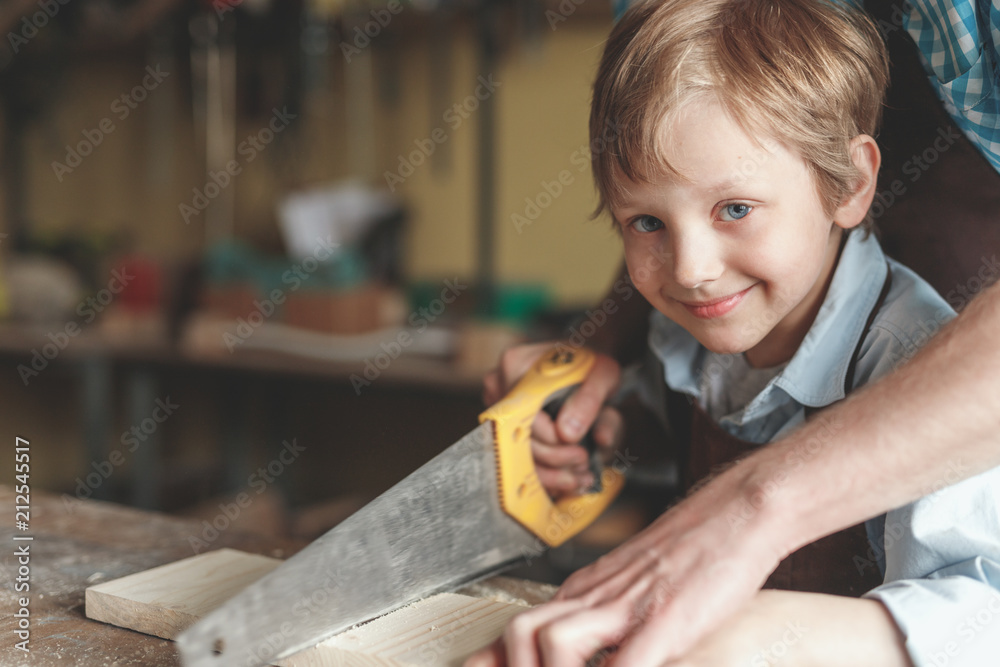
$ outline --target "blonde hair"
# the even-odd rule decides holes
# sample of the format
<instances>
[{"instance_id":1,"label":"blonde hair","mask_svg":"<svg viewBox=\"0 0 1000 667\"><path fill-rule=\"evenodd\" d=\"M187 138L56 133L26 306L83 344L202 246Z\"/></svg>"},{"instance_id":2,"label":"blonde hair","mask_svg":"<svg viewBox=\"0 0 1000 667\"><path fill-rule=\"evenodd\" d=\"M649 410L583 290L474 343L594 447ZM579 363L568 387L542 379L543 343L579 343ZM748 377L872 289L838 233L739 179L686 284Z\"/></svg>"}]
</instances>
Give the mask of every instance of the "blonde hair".
<instances>
[{"instance_id":1,"label":"blonde hair","mask_svg":"<svg viewBox=\"0 0 1000 667\"><path fill-rule=\"evenodd\" d=\"M879 31L863 13L838 2L821 0L646 0L632 7L614 28L605 47L595 83L590 119L593 172L600 198L597 214L623 201L628 192L622 176L633 182L651 182L655 176L678 175L665 156L661 130L689 101L703 95L713 96L750 137L770 137L797 152L813 172L819 194L829 214L855 189L858 174L850 154L850 140L860 134L876 135L888 79L888 58Z\"/></svg>"}]
</instances>

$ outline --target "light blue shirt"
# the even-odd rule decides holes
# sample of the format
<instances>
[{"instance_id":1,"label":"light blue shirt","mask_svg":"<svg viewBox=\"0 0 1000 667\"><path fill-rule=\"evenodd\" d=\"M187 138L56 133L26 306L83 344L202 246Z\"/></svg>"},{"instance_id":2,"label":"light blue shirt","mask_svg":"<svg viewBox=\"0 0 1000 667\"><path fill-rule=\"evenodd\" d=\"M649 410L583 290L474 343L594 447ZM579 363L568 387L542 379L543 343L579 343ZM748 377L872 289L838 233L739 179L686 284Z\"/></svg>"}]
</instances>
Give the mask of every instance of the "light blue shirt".
<instances>
[{"instance_id":1,"label":"light blue shirt","mask_svg":"<svg viewBox=\"0 0 1000 667\"><path fill-rule=\"evenodd\" d=\"M879 568L886 575L884 584L865 595L883 602L906 637L906 646L916 667L983 667L1000 665L1000 467L954 485L962 474L964 463L957 458L949 469L941 471L941 486L951 485L866 523L872 549L854 559L855 568ZM805 407L822 408L843 398L848 366L884 284L889 265L892 272L891 288L860 348L853 389L880 378L904 363L955 314L943 298L911 270L885 257L876 239L854 230L848 237L825 299L810 330L792 359L744 406L719 419L720 426L737 437L762 444L782 437L803 422ZM721 384L706 382L706 374L725 373L727 356L708 352L684 329L656 311L651 316L649 346L662 365L661 384L705 402L704 389Z\"/></svg>"}]
</instances>

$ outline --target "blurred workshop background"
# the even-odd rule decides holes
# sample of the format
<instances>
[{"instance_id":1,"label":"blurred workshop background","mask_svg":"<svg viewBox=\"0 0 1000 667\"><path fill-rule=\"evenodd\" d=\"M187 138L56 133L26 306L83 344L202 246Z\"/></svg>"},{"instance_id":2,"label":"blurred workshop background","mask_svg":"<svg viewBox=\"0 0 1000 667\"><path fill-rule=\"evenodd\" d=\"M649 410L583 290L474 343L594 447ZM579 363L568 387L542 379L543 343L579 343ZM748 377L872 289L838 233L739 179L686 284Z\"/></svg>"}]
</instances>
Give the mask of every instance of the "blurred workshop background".
<instances>
[{"instance_id":1,"label":"blurred workshop background","mask_svg":"<svg viewBox=\"0 0 1000 667\"><path fill-rule=\"evenodd\" d=\"M589 169L587 126L590 86L613 13L609 0L84 0L9 0L0 5L0 104L3 160L0 217L0 431L4 442L31 439L33 489L59 493L68 504L89 497L213 520L240 491L254 499L232 521L234 528L313 538L477 425L482 375L513 341L562 335L584 321L621 266L618 240L607 219L589 219L596 202ZM14 465L0 467L0 483L13 483Z\"/></svg>"}]
</instances>

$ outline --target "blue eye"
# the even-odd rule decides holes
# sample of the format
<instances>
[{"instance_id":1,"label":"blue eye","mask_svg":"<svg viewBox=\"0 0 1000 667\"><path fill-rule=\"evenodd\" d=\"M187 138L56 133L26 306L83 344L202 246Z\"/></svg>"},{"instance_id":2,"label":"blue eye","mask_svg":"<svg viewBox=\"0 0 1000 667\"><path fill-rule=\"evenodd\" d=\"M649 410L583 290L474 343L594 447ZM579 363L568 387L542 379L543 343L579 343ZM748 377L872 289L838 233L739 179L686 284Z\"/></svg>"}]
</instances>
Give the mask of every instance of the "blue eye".
<instances>
[{"instance_id":1,"label":"blue eye","mask_svg":"<svg viewBox=\"0 0 1000 667\"><path fill-rule=\"evenodd\" d=\"M631 227L637 231L643 233L653 232L663 228L663 222L653 216L643 215L633 220L630 224Z\"/></svg>"},{"instance_id":2,"label":"blue eye","mask_svg":"<svg viewBox=\"0 0 1000 667\"><path fill-rule=\"evenodd\" d=\"M740 220L750 213L753 207L740 203L733 203L725 206L722 210L722 216L724 220L729 221Z\"/></svg>"}]
</instances>

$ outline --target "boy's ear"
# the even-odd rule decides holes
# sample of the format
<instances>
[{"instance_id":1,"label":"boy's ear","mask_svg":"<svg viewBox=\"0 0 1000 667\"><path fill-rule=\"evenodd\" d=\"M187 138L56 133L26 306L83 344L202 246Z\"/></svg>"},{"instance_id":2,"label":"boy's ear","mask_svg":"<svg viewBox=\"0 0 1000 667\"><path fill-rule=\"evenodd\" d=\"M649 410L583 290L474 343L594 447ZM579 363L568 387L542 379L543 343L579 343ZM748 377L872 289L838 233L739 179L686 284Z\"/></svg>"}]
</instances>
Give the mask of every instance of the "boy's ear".
<instances>
[{"instance_id":1,"label":"boy's ear","mask_svg":"<svg viewBox=\"0 0 1000 667\"><path fill-rule=\"evenodd\" d=\"M836 225L844 229L850 229L863 222L869 210L877 189L877 178L881 160L880 151L874 139L870 135L862 134L853 138L850 143L850 152L859 176L854 191L845 198L835 211L833 220Z\"/></svg>"}]
</instances>

